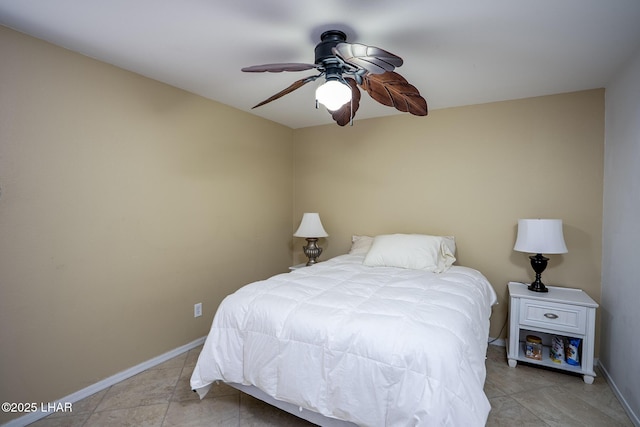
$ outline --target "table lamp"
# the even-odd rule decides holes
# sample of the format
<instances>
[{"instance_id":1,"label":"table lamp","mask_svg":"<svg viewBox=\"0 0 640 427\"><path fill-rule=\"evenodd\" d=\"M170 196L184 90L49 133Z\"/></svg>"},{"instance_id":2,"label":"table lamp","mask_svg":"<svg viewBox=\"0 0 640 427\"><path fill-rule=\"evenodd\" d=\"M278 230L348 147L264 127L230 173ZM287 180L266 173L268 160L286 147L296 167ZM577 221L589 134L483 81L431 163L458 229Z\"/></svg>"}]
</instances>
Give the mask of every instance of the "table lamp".
<instances>
[{"instance_id":1,"label":"table lamp","mask_svg":"<svg viewBox=\"0 0 640 427\"><path fill-rule=\"evenodd\" d=\"M549 259L541 254L560 254L568 252L564 240L562 228L562 220L558 219L519 219L517 237L514 247L516 251L536 254L529 257L531 261L531 265L536 274L535 281L529 285L528 289L535 292L549 292L541 280L541 274L546 268Z\"/></svg>"},{"instance_id":2,"label":"table lamp","mask_svg":"<svg viewBox=\"0 0 640 427\"><path fill-rule=\"evenodd\" d=\"M308 259L307 266L313 265L317 262L317 258L321 255L323 249L316 245L319 237L328 237L328 233L324 230L318 213L304 213L303 217L298 229L294 234L294 237L302 237L307 239L307 246L303 246L303 250Z\"/></svg>"}]
</instances>

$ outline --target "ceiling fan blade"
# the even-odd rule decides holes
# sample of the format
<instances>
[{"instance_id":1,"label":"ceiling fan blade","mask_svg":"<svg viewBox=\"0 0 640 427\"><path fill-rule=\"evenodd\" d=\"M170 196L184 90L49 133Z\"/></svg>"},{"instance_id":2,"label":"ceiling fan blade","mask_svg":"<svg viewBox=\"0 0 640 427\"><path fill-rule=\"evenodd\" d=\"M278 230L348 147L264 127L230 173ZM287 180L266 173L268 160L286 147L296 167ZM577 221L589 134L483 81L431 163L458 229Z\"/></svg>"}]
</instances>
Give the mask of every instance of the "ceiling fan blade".
<instances>
[{"instance_id":1,"label":"ceiling fan blade","mask_svg":"<svg viewBox=\"0 0 640 427\"><path fill-rule=\"evenodd\" d=\"M268 64L251 66L242 68L241 71L246 72L272 72L295 71L304 71L310 69L317 68L316 64L296 63L275 63L273 64Z\"/></svg>"},{"instance_id":2,"label":"ceiling fan blade","mask_svg":"<svg viewBox=\"0 0 640 427\"><path fill-rule=\"evenodd\" d=\"M351 121L359 107L359 102L361 98L361 94L359 89L355 80L350 78L346 78L347 83L350 85L352 92L352 98L351 102L345 103L342 107L335 111L331 112L332 117L338 125L343 126L351 122Z\"/></svg>"},{"instance_id":3,"label":"ceiling fan blade","mask_svg":"<svg viewBox=\"0 0 640 427\"><path fill-rule=\"evenodd\" d=\"M319 74L321 75L312 76L302 79L296 81L286 88L265 100L251 108L253 109L259 107L275 100L301 87L307 83L315 80L323 74Z\"/></svg>"},{"instance_id":4,"label":"ceiling fan blade","mask_svg":"<svg viewBox=\"0 0 640 427\"><path fill-rule=\"evenodd\" d=\"M333 53L341 58L348 63L364 69L373 74L380 74L389 71L393 71L396 67L400 67L403 63L403 59L385 50L375 47L361 44L339 43L333 49Z\"/></svg>"},{"instance_id":5,"label":"ceiling fan blade","mask_svg":"<svg viewBox=\"0 0 640 427\"><path fill-rule=\"evenodd\" d=\"M392 71L381 74L366 74L361 85L373 99L384 105L393 107L402 112L408 112L414 115L421 116L426 116L428 112L427 102L420 94L417 88L410 84L400 75Z\"/></svg>"}]
</instances>

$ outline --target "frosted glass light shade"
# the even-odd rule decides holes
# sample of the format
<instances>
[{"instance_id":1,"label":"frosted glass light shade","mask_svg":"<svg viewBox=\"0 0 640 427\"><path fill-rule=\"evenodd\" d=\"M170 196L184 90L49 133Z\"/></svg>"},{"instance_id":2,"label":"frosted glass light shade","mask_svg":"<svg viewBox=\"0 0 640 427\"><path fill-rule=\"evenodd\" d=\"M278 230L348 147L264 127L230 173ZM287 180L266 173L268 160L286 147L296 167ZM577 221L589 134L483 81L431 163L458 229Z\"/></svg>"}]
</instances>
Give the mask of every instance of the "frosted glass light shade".
<instances>
[{"instance_id":1,"label":"frosted glass light shade","mask_svg":"<svg viewBox=\"0 0 640 427\"><path fill-rule=\"evenodd\" d=\"M325 237L329 236L326 232L323 227L318 213L304 213L303 217L298 229L294 234L294 237L314 238Z\"/></svg>"},{"instance_id":2,"label":"frosted glass light shade","mask_svg":"<svg viewBox=\"0 0 640 427\"><path fill-rule=\"evenodd\" d=\"M350 100L352 95L351 88L345 84L337 80L333 79L334 80L328 80L316 89L316 100L325 106L328 110L333 111L337 110Z\"/></svg>"},{"instance_id":3,"label":"frosted glass light shade","mask_svg":"<svg viewBox=\"0 0 640 427\"><path fill-rule=\"evenodd\" d=\"M538 254L560 254L568 252L563 235L561 219L519 219L517 237L513 250L524 252Z\"/></svg>"}]
</instances>

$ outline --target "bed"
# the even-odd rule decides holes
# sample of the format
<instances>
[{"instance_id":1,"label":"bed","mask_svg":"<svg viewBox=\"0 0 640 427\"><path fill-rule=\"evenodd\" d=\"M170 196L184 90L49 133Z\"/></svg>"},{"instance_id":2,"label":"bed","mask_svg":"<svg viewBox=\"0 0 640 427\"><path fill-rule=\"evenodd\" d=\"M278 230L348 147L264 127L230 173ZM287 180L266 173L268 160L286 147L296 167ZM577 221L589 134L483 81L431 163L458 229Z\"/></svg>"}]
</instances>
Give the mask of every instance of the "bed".
<instances>
[{"instance_id":1,"label":"bed","mask_svg":"<svg viewBox=\"0 0 640 427\"><path fill-rule=\"evenodd\" d=\"M454 265L455 242L449 237L414 235L386 235L374 237L354 236L351 252L317 264L246 285L224 299L219 307L191 378L191 387L203 398L215 381L222 381L320 425L339 425L342 421L363 426L483 426L491 408L483 390L486 373L485 363L491 307L496 303L496 295L487 279L478 270Z\"/></svg>"}]
</instances>

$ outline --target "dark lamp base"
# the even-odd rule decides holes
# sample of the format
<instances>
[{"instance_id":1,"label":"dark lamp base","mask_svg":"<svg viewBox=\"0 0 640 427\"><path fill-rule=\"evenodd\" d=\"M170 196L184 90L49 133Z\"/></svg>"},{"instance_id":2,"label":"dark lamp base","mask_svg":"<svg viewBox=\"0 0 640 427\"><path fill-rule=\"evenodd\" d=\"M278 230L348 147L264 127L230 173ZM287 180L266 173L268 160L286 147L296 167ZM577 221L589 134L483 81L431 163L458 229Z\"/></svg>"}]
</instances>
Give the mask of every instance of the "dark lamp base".
<instances>
[{"instance_id":1,"label":"dark lamp base","mask_svg":"<svg viewBox=\"0 0 640 427\"><path fill-rule=\"evenodd\" d=\"M528 286L528 290L535 292L540 292L545 293L543 292L548 292L548 290L542 282L533 282Z\"/></svg>"},{"instance_id":2,"label":"dark lamp base","mask_svg":"<svg viewBox=\"0 0 640 427\"><path fill-rule=\"evenodd\" d=\"M534 282L528 287L529 290L535 292L548 292L548 290L542 282L541 277L542 272L546 269L547 265L548 259L541 254L537 254L529 257L531 262L531 265L536 274L536 278Z\"/></svg>"}]
</instances>

